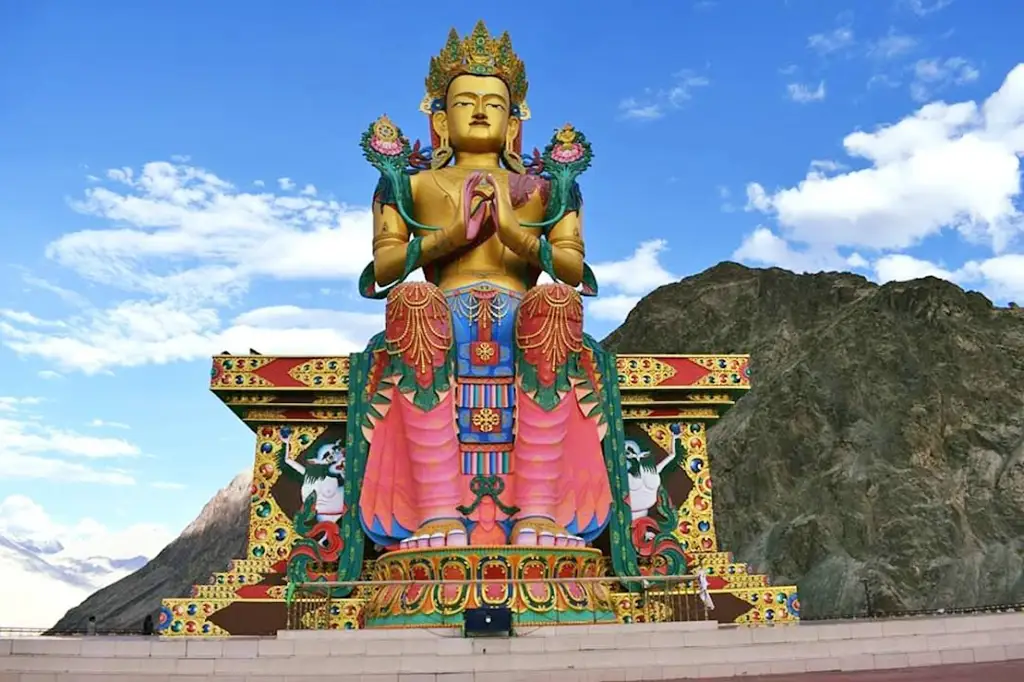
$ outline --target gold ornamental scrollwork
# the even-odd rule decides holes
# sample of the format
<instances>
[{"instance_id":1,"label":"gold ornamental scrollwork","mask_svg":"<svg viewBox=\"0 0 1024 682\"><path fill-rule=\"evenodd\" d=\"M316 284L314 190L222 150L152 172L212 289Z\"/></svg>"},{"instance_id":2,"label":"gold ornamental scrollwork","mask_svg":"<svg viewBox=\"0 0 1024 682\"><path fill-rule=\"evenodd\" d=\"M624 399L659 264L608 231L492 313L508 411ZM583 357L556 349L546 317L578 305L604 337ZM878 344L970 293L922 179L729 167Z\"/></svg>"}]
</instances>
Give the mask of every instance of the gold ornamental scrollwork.
<instances>
[{"instance_id":1,"label":"gold ornamental scrollwork","mask_svg":"<svg viewBox=\"0 0 1024 682\"><path fill-rule=\"evenodd\" d=\"M624 388L641 388L658 386L677 374L676 370L670 365L653 356L617 358L617 371L620 385Z\"/></svg>"},{"instance_id":2,"label":"gold ornamental scrollwork","mask_svg":"<svg viewBox=\"0 0 1024 682\"><path fill-rule=\"evenodd\" d=\"M214 358L214 370L211 385L212 390L221 390L263 388L269 388L274 385L255 372L276 360L276 358L259 356L219 356Z\"/></svg>"},{"instance_id":3,"label":"gold ornamental scrollwork","mask_svg":"<svg viewBox=\"0 0 1024 682\"><path fill-rule=\"evenodd\" d=\"M284 421L286 414L284 410L262 409L248 409L245 414L245 420L250 421Z\"/></svg>"},{"instance_id":4,"label":"gold ornamental scrollwork","mask_svg":"<svg viewBox=\"0 0 1024 682\"><path fill-rule=\"evenodd\" d=\"M308 387L320 389L348 389L349 359L345 357L326 357L324 358L313 358L292 368L288 373L292 378Z\"/></svg>"}]
</instances>

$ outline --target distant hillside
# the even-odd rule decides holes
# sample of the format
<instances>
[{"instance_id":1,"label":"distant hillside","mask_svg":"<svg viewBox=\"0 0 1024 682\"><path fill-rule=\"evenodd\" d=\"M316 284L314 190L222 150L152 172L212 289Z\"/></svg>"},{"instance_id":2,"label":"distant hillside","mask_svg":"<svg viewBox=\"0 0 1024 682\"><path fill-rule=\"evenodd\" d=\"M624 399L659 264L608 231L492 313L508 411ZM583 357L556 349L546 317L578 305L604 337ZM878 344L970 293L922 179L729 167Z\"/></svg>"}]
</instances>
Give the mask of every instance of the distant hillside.
<instances>
[{"instance_id":1,"label":"distant hillside","mask_svg":"<svg viewBox=\"0 0 1024 682\"><path fill-rule=\"evenodd\" d=\"M805 616L855 613L865 607L863 580L869 583L876 609L902 609L985 605L1024 601L1024 310L995 307L982 295L934 278L879 286L851 273L800 275L778 269L753 269L727 262L649 294L604 342L611 351L630 353L751 353L753 388L710 433L711 468L715 481L715 516L722 546L782 582L798 581Z\"/></svg>"},{"instance_id":2,"label":"distant hillside","mask_svg":"<svg viewBox=\"0 0 1024 682\"><path fill-rule=\"evenodd\" d=\"M68 611L54 626L55 631L79 630L84 628L89 616L95 615L100 629L120 630L138 629L147 613L156 616L162 597L188 596L194 583L205 583L213 572L226 570L231 559L245 556L250 497L251 474L241 474L207 503L199 515L178 537L141 569L91 595L78 606Z\"/></svg>"}]
</instances>

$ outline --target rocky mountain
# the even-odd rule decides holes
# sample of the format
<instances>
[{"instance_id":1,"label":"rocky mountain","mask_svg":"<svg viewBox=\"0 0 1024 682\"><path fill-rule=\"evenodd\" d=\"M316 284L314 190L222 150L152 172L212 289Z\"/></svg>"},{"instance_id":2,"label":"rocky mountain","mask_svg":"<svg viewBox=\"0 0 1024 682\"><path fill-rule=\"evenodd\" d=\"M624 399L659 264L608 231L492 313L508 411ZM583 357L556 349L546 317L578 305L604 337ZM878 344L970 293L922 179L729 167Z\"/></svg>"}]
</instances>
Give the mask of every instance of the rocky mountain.
<instances>
[{"instance_id":1,"label":"rocky mountain","mask_svg":"<svg viewBox=\"0 0 1024 682\"><path fill-rule=\"evenodd\" d=\"M798 275L778 269L752 269L726 262L701 274L658 289L643 299L604 344L618 353L751 353L753 388L709 433L717 528L722 545L781 583L798 582L804 616L860 613L866 606L865 586L876 610L964 607L1024 602L1024 311L1014 306L998 308L982 295L932 277L880 286L848 273Z\"/></svg>"},{"instance_id":2,"label":"rocky mountain","mask_svg":"<svg viewBox=\"0 0 1024 682\"><path fill-rule=\"evenodd\" d=\"M155 557L135 572L96 592L65 614L53 627L53 631L78 631L84 629L89 616L96 616L99 628L107 630L139 630L145 615L151 614L156 617L162 597L187 596L193 584L205 582L213 572L225 570L232 559L244 556L249 512L251 473L242 473L209 501L195 520L172 542Z\"/></svg>"},{"instance_id":3,"label":"rocky mountain","mask_svg":"<svg viewBox=\"0 0 1024 682\"><path fill-rule=\"evenodd\" d=\"M805 617L863 613L869 591L875 610L964 607L1024 602L1024 309L996 307L982 295L933 278L880 286L845 272L798 275L779 269L753 269L725 262L698 275L660 288L643 299L604 344L612 351L634 353L751 353L754 388L710 431L711 468L715 481L715 515L721 545L780 583L798 583ZM188 595L189 587L243 554L248 513L248 478L241 475L207 505L194 524L142 570L95 594L60 620L58 629L82 626L91 613L106 627L137 627L146 613L155 612L162 596Z\"/></svg>"}]
</instances>

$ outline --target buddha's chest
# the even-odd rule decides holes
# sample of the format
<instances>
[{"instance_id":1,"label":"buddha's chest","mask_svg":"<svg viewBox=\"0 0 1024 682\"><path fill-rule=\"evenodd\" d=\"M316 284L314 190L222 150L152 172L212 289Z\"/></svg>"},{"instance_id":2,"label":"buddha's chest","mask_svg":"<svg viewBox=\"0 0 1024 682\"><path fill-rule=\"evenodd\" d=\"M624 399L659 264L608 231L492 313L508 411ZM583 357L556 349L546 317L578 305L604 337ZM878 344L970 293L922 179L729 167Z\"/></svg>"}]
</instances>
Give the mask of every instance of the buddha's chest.
<instances>
[{"instance_id":1,"label":"buddha's chest","mask_svg":"<svg viewBox=\"0 0 1024 682\"><path fill-rule=\"evenodd\" d=\"M424 171L413 177L413 198L415 217L420 222L442 228L463 222L463 205L468 198L463 191L471 172L456 167L437 171ZM489 172L503 192L507 193L519 220L525 222L538 222L543 218L550 193L550 183L545 179L534 175L510 173L500 169Z\"/></svg>"}]
</instances>

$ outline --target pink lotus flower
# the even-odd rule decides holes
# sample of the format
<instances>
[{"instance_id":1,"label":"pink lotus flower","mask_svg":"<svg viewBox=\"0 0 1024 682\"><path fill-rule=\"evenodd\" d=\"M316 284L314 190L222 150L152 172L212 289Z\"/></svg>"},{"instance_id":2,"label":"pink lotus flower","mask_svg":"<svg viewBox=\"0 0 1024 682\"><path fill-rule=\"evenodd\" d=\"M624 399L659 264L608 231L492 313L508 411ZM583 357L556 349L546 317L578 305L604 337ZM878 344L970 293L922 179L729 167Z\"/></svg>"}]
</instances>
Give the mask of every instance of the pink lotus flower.
<instances>
[{"instance_id":1,"label":"pink lotus flower","mask_svg":"<svg viewBox=\"0 0 1024 682\"><path fill-rule=\"evenodd\" d=\"M574 162L580 159L584 154L583 147L578 143L572 143L559 145L552 150L551 156L554 161L566 164Z\"/></svg>"},{"instance_id":2,"label":"pink lotus flower","mask_svg":"<svg viewBox=\"0 0 1024 682\"><path fill-rule=\"evenodd\" d=\"M375 136L370 140L370 146L376 151L383 155L392 157L397 156L402 152L402 144L397 140L384 140Z\"/></svg>"}]
</instances>

